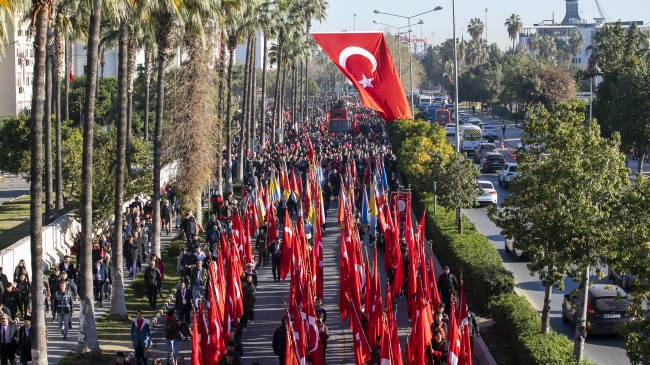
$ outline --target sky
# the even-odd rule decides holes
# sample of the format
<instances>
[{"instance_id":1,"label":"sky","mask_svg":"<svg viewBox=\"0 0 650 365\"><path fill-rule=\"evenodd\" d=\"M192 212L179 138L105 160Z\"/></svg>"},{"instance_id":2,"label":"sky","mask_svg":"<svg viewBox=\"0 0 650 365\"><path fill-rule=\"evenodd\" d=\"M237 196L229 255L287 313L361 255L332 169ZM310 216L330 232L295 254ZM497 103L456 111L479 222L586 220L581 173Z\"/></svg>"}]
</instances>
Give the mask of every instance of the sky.
<instances>
[{"instance_id":1,"label":"sky","mask_svg":"<svg viewBox=\"0 0 650 365\"><path fill-rule=\"evenodd\" d=\"M414 38L426 38L427 42L438 44L453 35L452 0L425 1L421 0L326 0L329 4L326 20L321 23L315 22L311 30L315 32L364 31L385 31L387 27L373 23L373 20L396 27L407 26L407 19L381 14L373 14L374 9L403 16L411 16L442 6L442 10L429 13L411 19L411 23L417 23L421 18L425 24L412 27ZM487 24L487 39L489 43L496 42L503 49L511 45L504 23L513 12L521 17L524 26L530 25L554 18L557 23L561 22L565 13L565 2L561 0L455 0L457 37L461 38L461 30L466 38L470 38L466 30L469 20L477 17ZM619 20L628 21L643 21L645 25L650 22L650 0L598 0L608 22ZM580 17L591 23L598 13L594 0L579 0ZM486 22L485 8L488 8Z\"/></svg>"}]
</instances>

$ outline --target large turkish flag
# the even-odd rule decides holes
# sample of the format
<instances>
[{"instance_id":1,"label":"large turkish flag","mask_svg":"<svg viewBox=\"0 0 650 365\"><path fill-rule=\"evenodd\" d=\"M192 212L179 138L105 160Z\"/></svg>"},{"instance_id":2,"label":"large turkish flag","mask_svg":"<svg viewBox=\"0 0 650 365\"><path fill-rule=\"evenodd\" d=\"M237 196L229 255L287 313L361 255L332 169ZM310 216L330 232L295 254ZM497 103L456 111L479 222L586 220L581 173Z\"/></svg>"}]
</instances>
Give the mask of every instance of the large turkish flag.
<instances>
[{"instance_id":1,"label":"large turkish flag","mask_svg":"<svg viewBox=\"0 0 650 365\"><path fill-rule=\"evenodd\" d=\"M357 89L358 89L363 105L375 109L387 123L397 119L413 119L400 79L385 41L383 33L379 32L359 33L344 33L312 33L313 37L323 50Z\"/></svg>"}]
</instances>

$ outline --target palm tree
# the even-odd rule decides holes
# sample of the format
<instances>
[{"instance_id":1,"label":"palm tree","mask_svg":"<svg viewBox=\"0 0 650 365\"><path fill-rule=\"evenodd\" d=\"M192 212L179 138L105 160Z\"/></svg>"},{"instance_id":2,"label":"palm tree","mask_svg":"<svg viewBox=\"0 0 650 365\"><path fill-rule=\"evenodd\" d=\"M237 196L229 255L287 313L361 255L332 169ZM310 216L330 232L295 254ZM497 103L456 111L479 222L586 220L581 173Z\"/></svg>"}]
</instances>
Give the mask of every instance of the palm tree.
<instances>
[{"instance_id":1,"label":"palm tree","mask_svg":"<svg viewBox=\"0 0 650 365\"><path fill-rule=\"evenodd\" d=\"M43 265L42 216L41 206L42 202L43 146L43 116L45 99L46 53L47 32L50 13L53 9L53 0L42 3L34 2L32 14L34 21L34 52L35 64L33 76L33 87L31 125L30 137L31 147L30 194L30 247L32 275L31 295L32 301L33 330L32 337L32 363L40 365L48 364L47 351L47 345L43 290ZM6 1L0 6L4 12L9 12L9 5ZM4 24L1 28L4 33Z\"/></svg>"},{"instance_id":2,"label":"palm tree","mask_svg":"<svg viewBox=\"0 0 650 365\"><path fill-rule=\"evenodd\" d=\"M475 19L471 19L467 27L467 31L473 40L477 40L481 38L483 34L484 30L484 24L481 20L480 18L473 18Z\"/></svg>"},{"instance_id":3,"label":"palm tree","mask_svg":"<svg viewBox=\"0 0 650 365\"><path fill-rule=\"evenodd\" d=\"M45 99L44 112L42 122L44 127L45 155L45 209L48 216L52 214L53 190L52 159L52 140L51 135L52 117L52 83L53 49L53 33L48 20L48 34L46 44L45 77Z\"/></svg>"},{"instance_id":4,"label":"palm tree","mask_svg":"<svg viewBox=\"0 0 650 365\"><path fill-rule=\"evenodd\" d=\"M512 41L512 47L513 53L515 48L515 42L518 36L522 29L523 25L519 16L513 13L510 17L505 20L504 26L506 26L509 37Z\"/></svg>"},{"instance_id":5,"label":"palm tree","mask_svg":"<svg viewBox=\"0 0 650 365\"><path fill-rule=\"evenodd\" d=\"M316 46L315 41L311 38L310 33L313 19L321 23L326 18L327 12L327 2L324 0L314 0L305 3L303 6L303 10L305 11L306 31L307 42L313 50ZM307 116L308 94L308 67L310 52L305 54L304 80L301 85L304 85L304 100L302 104L301 110L303 110L302 117L303 115L303 122L306 121Z\"/></svg>"},{"instance_id":6,"label":"palm tree","mask_svg":"<svg viewBox=\"0 0 650 365\"><path fill-rule=\"evenodd\" d=\"M127 76L128 60L129 26L133 10L126 1L124 4L127 8L114 13L108 23L118 28L118 84L116 134L116 154L114 200L114 233L115 240L111 250L112 259L111 264L112 295L110 313L124 318L128 315L124 295L123 266L122 207L124 200L125 166L127 135L127 96L128 80Z\"/></svg>"},{"instance_id":7,"label":"palm tree","mask_svg":"<svg viewBox=\"0 0 650 365\"><path fill-rule=\"evenodd\" d=\"M568 40L569 47L570 47L573 52L574 60L574 61L577 65L577 55L580 54L581 49L584 44L584 38L581 32L574 30L571 34Z\"/></svg>"},{"instance_id":8,"label":"palm tree","mask_svg":"<svg viewBox=\"0 0 650 365\"><path fill-rule=\"evenodd\" d=\"M77 353L94 352L99 350L94 312L92 272L92 238L93 230L92 207L93 147L93 132L95 112L97 80L98 50L101 20L102 0L92 0L88 34L87 59L88 70L86 80L84 107L84 113L85 117L83 127L82 167L81 219L81 243L79 253L79 278L78 282L79 290L79 295L81 299L79 318L79 340L77 344Z\"/></svg>"},{"instance_id":9,"label":"palm tree","mask_svg":"<svg viewBox=\"0 0 650 365\"><path fill-rule=\"evenodd\" d=\"M547 35L542 37L540 42L539 49L539 54L541 58L548 62L554 62L557 52L555 40L553 37Z\"/></svg>"},{"instance_id":10,"label":"palm tree","mask_svg":"<svg viewBox=\"0 0 650 365\"><path fill-rule=\"evenodd\" d=\"M259 149L261 153L265 149L266 137L266 76L268 65L268 39L273 38L276 34L277 27L276 23L277 9L274 3L266 3L263 10L260 15L259 23L263 33L263 57L262 64L261 87L260 129L260 142Z\"/></svg>"},{"instance_id":11,"label":"palm tree","mask_svg":"<svg viewBox=\"0 0 650 365\"><path fill-rule=\"evenodd\" d=\"M538 53L541 40L541 37L539 33L533 33L533 34L529 36L527 44L528 44L528 47L534 58L536 58Z\"/></svg>"}]
</instances>

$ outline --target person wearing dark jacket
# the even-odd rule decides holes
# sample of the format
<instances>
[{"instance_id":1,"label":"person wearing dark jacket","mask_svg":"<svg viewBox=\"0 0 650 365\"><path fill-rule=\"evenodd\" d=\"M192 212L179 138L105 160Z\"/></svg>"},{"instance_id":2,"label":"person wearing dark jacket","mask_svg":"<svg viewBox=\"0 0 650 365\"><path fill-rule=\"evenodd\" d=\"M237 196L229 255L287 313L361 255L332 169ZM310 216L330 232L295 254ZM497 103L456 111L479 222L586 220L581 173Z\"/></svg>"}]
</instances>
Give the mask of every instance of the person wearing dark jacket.
<instances>
[{"instance_id":1,"label":"person wearing dark jacket","mask_svg":"<svg viewBox=\"0 0 650 365\"><path fill-rule=\"evenodd\" d=\"M10 311L12 320L16 318L17 313L20 300L20 294L18 290L14 288L12 283L9 283L4 292L1 299L0 299L5 307Z\"/></svg>"},{"instance_id":2,"label":"person wearing dark jacket","mask_svg":"<svg viewBox=\"0 0 650 365\"><path fill-rule=\"evenodd\" d=\"M15 336L15 342L17 345L16 350L16 354L20 356L20 365L27 365L27 363L32 361L31 353L32 345L31 316L27 315L24 318L24 326L21 326Z\"/></svg>"},{"instance_id":3,"label":"person wearing dark jacket","mask_svg":"<svg viewBox=\"0 0 650 365\"><path fill-rule=\"evenodd\" d=\"M192 301L193 299L191 290L187 289L185 282L181 281L179 285L180 285L176 292L175 305L175 309L178 314L179 319L188 325L190 322L190 314L192 310Z\"/></svg>"},{"instance_id":4,"label":"person wearing dark jacket","mask_svg":"<svg viewBox=\"0 0 650 365\"><path fill-rule=\"evenodd\" d=\"M105 283L108 282L108 269L104 263L103 259L100 257L96 262L92 269L93 279L93 283L95 302L99 307L103 307L102 293L102 289Z\"/></svg>"},{"instance_id":5,"label":"person wearing dark jacket","mask_svg":"<svg viewBox=\"0 0 650 365\"><path fill-rule=\"evenodd\" d=\"M254 306L255 302L256 290L255 286L252 281L253 277L249 275L250 276L246 276L246 284L243 288L244 295L243 298L243 304L244 314L242 320L242 324L245 328L249 324L254 324Z\"/></svg>"},{"instance_id":6,"label":"person wearing dark jacket","mask_svg":"<svg viewBox=\"0 0 650 365\"><path fill-rule=\"evenodd\" d=\"M290 365L284 363L284 361L286 350L286 344L287 330L288 332L287 326L288 326L286 317L283 317L281 326L280 326L274 331L272 343L273 351L278 357L280 365Z\"/></svg>"},{"instance_id":7,"label":"person wearing dark jacket","mask_svg":"<svg viewBox=\"0 0 650 365\"><path fill-rule=\"evenodd\" d=\"M426 351L426 356L428 360L428 365L446 365L447 363L448 348L447 341L443 340L442 334L439 330L435 330L433 334L433 338L430 343L430 346L427 346Z\"/></svg>"},{"instance_id":8,"label":"person wearing dark jacket","mask_svg":"<svg viewBox=\"0 0 650 365\"><path fill-rule=\"evenodd\" d=\"M5 365L9 363L14 364L16 349L16 344L14 336L16 332L15 324L11 321L7 315L0 315L0 364Z\"/></svg>"},{"instance_id":9,"label":"person wearing dark jacket","mask_svg":"<svg viewBox=\"0 0 650 365\"><path fill-rule=\"evenodd\" d=\"M166 360L167 364L171 364L170 359L175 359L178 355L180 348L180 342L181 338L180 329L182 325L175 317L175 309L170 309L167 314L164 318L164 336L166 341L167 347L167 356Z\"/></svg>"},{"instance_id":10,"label":"person wearing dark jacket","mask_svg":"<svg viewBox=\"0 0 650 365\"><path fill-rule=\"evenodd\" d=\"M445 265L443 269L443 273L438 277L437 284L442 302L445 304L445 314L449 315L449 310L451 307L451 301L452 289L455 293L459 288L459 284L457 279L454 275L450 273L450 269L448 265Z\"/></svg>"},{"instance_id":11,"label":"person wearing dark jacket","mask_svg":"<svg viewBox=\"0 0 650 365\"><path fill-rule=\"evenodd\" d=\"M8 278L3 272L3 270L1 266L0 268L0 282L2 286L3 290L8 287L9 282ZM2 294L1 292L0 295Z\"/></svg>"},{"instance_id":12,"label":"person wearing dark jacket","mask_svg":"<svg viewBox=\"0 0 650 365\"><path fill-rule=\"evenodd\" d=\"M157 294L162 284L162 277L160 272L155 266L155 261L150 259L149 267L146 268L144 272L144 284L146 289L147 295L151 309L156 309Z\"/></svg>"},{"instance_id":13,"label":"person wearing dark jacket","mask_svg":"<svg viewBox=\"0 0 650 365\"><path fill-rule=\"evenodd\" d=\"M27 279L25 274L21 274L15 288L19 293L19 308L21 311L21 317L24 317L28 312L30 305L30 284Z\"/></svg>"},{"instance_id":14,"label":"person wearing dark jacket","mask_svg":"<svg viewBox=\"0 0 650 365\"><path fill-rule=\"evenodd\" d=\"M20 278L21 275L25 275L26 279L29 284L29 274L27 269L25 265L25 260L21 259L15 269L14 274L14 282L17 283L19 282Z\"/></svg>"},{"instance_id":15,"label":"person wearing dark jacket","mask_svg":"<svg viewBox=\"0 0 650 365\"><path fill-rule=\"evenodd\" d=\"M64 262L60 263L59 265L59 269L62 273L63 271L67 272L68 278L74 281L76 281L76 272L74 264L70 261L70 257L66 255L64 258Z\"/></svg>"},{"instance_id":16,"label":"person wearing dark jacket","mask_svg":"<svg viewBox=\"0 0 650 365\"><path fill-rule=\"evenodd\" d=\"M188 247L187 249L186 247L184 255L181 257L181 261L180 265L183 269L182 276L183 281L188 285L191 284L191 273L192 269L196 266L197 262L196 256L192 254Z\"/></svg>"}]
</instances>

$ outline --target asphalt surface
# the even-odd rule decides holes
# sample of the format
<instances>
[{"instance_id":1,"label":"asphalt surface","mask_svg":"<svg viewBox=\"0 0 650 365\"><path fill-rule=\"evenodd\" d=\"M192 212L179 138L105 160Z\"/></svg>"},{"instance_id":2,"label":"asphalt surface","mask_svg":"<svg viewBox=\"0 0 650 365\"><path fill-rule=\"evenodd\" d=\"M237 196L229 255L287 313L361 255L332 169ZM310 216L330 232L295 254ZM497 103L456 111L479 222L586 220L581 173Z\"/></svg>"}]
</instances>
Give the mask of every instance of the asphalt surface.
<instances>
[{"instance_id":1,"label":"asphalt surface","mask_svg":"<svg viewBox=\"0 0 650 365\"><path fill-rule=\"evenodd\" d=\"M471 222L475 224L479 232L488 238L497 250L504 261L504 266L513 273L517 287L536 310L541 314L544 296L544 288L537 276L532 276L526 266L526 262L516 260L504 248L504 237L500 235L500 230L487 216L487 208L476 208L474 209L464 209L463 212ZM623 337L616 335L588 335L585 345L585 353L588 358L602 365L624 365L630 363L625 351ZM553 290L551 305L551 326L555 331L566 335L569 339L573 340L575 333L575 326L571 324L566 324L561 321L561 312L563 295L575 289L580 284L565 276L565 287L564 291ZM506 138L504 145L505 149L501 151L508 162L514 162L513 156L508 153L508 147L515 148L519 142L522 130L515 128L513 123L507 122ZM498 186L497 173L482 173L480 179L492 181L498 194L498 205L508 196L508 189ZM503 122L490 120L484 116L479 118L500 128ZM636 161L629 161L628 166L636 171ZM501 140L494 142L500 147ZM598 282L593 275L592 280ZM607 278L600 282L608 282ZM648 169L647 164L644 170Z\"/></svg>"},{"instance_id":2,"label":"asphalt surface","mask_svg":"<svg viewBox=\"0 0 650 365\"><path fill-rule=\"evenodd\" d=\"M20 176L0 174L0 204L17 198L23 195L26 195L30 193L30 186L28 182Z\"/></svg>"}]
</instances>

